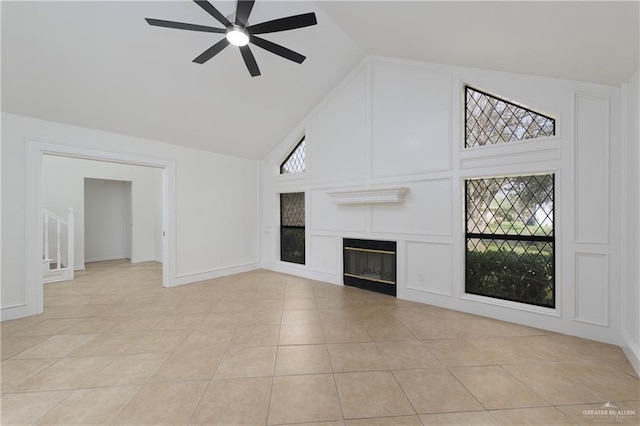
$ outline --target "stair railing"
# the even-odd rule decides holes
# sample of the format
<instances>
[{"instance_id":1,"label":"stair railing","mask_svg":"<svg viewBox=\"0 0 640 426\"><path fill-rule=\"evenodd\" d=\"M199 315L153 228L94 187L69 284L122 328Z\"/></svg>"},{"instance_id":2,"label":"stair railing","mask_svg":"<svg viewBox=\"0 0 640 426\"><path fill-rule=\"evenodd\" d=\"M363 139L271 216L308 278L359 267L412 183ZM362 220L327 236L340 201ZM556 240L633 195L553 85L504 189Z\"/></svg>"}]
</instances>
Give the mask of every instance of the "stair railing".
<instances>
[{"instance_id":1,"label":"stair railing","mask_svg":"<svg viewBox=\"0 0 640 426\"><path fill-rule=\"evenodd\" d=\"M45 282L53 282L67 280L72 280L74 277L74 249L75 227L74 213L72 208L69 209L66 220L46 209L43 209L43 219L44 223L43 234L43 273ZM55 258L50 258L52 245L50 239L50 235L55 226ZM63 243L66 243L66 254L63 250Z\"/></svg>"}]
</instances>

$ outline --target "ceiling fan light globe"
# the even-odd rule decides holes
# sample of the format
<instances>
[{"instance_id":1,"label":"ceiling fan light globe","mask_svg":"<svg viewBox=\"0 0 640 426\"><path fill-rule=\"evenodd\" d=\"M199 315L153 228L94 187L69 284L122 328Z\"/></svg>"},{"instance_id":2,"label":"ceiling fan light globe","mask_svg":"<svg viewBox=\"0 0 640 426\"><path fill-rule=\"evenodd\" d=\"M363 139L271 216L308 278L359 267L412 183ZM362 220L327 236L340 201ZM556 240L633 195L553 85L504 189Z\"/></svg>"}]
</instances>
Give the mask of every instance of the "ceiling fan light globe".
<instances>
[{"instance_id":1,"label":"ceiling fan light globe","mask_svg":"<svg viewBox=\"0 0 640 426\"><path fill-rule=\"evenodd\" d=\"M233 45L238 46L246 46L249 42L249 37L248 33L244 30L240 28L232 28L226 32L226 37L229 42Z\"/></svg>"}]
</instances>

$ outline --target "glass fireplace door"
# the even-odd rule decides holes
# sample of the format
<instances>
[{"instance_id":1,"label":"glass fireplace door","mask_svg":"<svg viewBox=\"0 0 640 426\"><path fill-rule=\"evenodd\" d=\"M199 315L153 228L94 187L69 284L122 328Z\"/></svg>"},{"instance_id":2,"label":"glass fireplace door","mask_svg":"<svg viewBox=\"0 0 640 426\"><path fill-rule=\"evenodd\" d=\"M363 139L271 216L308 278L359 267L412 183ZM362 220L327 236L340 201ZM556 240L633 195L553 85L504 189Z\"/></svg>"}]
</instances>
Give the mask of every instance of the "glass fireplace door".
<instances>
[{"instance_id":1,"label":"glass fireplace door","mask_svg":"<svg viewBox=\"0 0 640 426\"><path fill-rule=\"evenodd\" d=\"M396 292L396 243L387 241L344 239L343 242L344 284L395 296Z\"/></svg>"}]
</instances>

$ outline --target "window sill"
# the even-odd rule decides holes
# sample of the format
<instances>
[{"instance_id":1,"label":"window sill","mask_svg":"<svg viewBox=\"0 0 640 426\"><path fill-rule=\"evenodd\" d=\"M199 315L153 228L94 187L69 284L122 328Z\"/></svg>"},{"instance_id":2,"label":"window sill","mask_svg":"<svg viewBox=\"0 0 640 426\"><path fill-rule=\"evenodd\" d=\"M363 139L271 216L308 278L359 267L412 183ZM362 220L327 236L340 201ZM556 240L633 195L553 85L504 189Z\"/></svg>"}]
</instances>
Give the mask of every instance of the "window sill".
<instances>
[{"instance_id":1,"label":"window sill","mask_svg":"<svg viewBox=\"0 0 640 426\"><path fill-rule=\"evenodd\" d=\"M556 300L556 308L552 308L544 307L506 300L466 293L465 293L459 298L463 300L491 305L537 314L555 317L561 317L559 309L557 306L558 300Z\"/></svg>"}]
</instances>

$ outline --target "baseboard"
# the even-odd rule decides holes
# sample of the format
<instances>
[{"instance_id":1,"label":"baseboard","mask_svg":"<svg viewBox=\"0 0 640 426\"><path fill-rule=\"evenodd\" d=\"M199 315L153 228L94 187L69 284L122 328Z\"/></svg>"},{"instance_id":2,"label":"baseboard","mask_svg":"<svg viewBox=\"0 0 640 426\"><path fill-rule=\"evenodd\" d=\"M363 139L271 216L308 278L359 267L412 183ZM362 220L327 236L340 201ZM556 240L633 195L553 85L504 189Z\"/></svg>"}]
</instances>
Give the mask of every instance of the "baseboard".
<instances>
[{"instance_id":1,"label":"baseboard","mask_svg":"<svg viewBox=\"0 0 640 426\"><path fill-rule=\"evenodd\" d=\"M262 268L268 270L301 277L314 280L325 282L337 285L342 285L342 275L338 276L334 274L309 270L306 266L302 265L291 264L283 262L262 262Z\"/></svg>"},{"instance_id":2,"label":"baseboard","mask_svg":"<svg viewBox=\"0 0 640 426\"><path fill-rule=\"evenodd\" d=\"M627 358L634 369L640 377L640 349L636 343L624 332L622 332L622 336L623 342L622 348Z\"/></svg>"},{"instance_id":3,"label":"baseboard","mask_svg":"<svg viewBox=\"0 0 640 426\"><path fill-rule=\"evenodd\" d=\"M143 258L141 259L129 259L130 263L133 264L148 262L155 262L162 263L161 259L160 261L154 258Z\"/></svg>"},{"instance_id":4,"label":"baseboard","mask_svg":"<svg viewBox=\"0 0 640 426\"><path fill-rule=\"evenodd\" d=\"M123 257L115 257L107 256L109 257L91 258L92 259L85 258L85 263L98 262L113 260L117 260L125 258Z\"/></svg>"},{"instance_id":5,"label":"baseboard","mask_svg":"<svg viewBox=\"0 0 640 426\"><path fill-rule=\"evenodd\" d=\"M149 258L131 258L131 259L124 257L106 257L104 258L99 258L85 259L85 263L97 262L126 259L130 261L129 262L133 264L146 262L150 262L152 261L162 263L156 259L151 257ZM79 268L75 268L74 270L79 270ZM83 264L82 269L84 269L84 265Z\"/></svg>"},{"instance_id":6,"label":"baseboard","mask_svg":"<svg viewBox=\"0 0 640 426\"><path fill-rule=\"evenodd\" d=\"M0 321L4 321L9 320L22 318L39 314L42 312L34 312L33 308L24 303L1 307L0 310Z\"/></svg>"},{"instance_id":7,"label":"baseboard","mask_svg":"<svg viewBox=\"0 0 640 426\"><path fill-rule=\"evenodd\" d=\"M63 274L55 274L57 275L52 275L43 279L43 285L51 284L70 280L68 278L68 277Z\"/></svg>"},{"instance_id":8,"label":"baseboard","mask_svg":"<svg viewBox=\"0 0 640 426\"><path fill-rule=\"evenodd\" d=\"M171 283L166 287L171 287L193 283L217 278L230 275L252 271L260 268L260 263L251 263L249 264L241 265L196 273L179 275L171 279Z\"/></svg>"}]
</instances>

